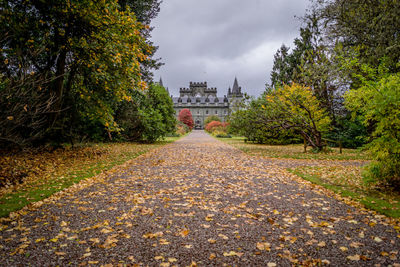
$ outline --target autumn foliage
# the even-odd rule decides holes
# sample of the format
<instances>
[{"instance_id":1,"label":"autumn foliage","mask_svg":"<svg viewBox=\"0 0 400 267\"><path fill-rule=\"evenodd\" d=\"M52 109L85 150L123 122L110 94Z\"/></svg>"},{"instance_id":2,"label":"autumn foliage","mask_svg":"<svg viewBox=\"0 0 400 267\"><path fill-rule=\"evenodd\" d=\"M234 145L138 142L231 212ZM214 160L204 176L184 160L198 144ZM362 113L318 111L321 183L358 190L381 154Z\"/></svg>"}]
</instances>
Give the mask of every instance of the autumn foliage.
<instances>
[{"instance_id":1,"label":"autumn foliage","mask_svg":"<svg viewBox=\"0 0 400 267\"><path fill-rule=\"evenodd\" d=\"M193 118L191 113L189 109L182 109L179 114L177 119L186 125L190 128L190 131L193 128L194 124Z\"/></svg>"},{"instance_id":2,"label":"autumn foliage","mask_svg":"<svg viewBox=\"0 0 400 267\"><path fill-rule=\"evenodd\" d=\"M213 121L209 122L206 126L205 129L207 132L213 132L214 129L218 127L222 127L224 125L219 121Z\"/></svg>"}]
</instances>

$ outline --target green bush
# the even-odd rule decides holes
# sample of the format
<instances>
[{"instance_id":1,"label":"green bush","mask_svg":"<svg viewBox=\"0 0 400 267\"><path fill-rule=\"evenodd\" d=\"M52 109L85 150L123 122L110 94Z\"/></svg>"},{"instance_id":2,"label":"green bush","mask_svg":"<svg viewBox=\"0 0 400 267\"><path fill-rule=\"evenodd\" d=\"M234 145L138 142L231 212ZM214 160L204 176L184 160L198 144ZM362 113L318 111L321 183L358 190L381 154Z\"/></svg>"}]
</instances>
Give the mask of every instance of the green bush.
<instances>
[{"instance_id":1,"label":"green bush","mask_svg":"<svg viewBox=\"0 0 400 267\"><path fill-rule=\"evenodd\" d=\"M392 74L388 74L388 71L383 64L377 69L370 68L369 66L361 65L364 72L364 76L358 76L363 85L360 88L351 90L345 95L346 99L346 104L351 111L361 113L364 119L363 122L365 126L373 128L372 135L372 142L366 146L371 152L374 158L377 162L372 164L366 168L365 179L367 182L376 181L381 181L394 187L395 189L400 190L400 110L400 73Z\"/></svg>"}]
</instances>

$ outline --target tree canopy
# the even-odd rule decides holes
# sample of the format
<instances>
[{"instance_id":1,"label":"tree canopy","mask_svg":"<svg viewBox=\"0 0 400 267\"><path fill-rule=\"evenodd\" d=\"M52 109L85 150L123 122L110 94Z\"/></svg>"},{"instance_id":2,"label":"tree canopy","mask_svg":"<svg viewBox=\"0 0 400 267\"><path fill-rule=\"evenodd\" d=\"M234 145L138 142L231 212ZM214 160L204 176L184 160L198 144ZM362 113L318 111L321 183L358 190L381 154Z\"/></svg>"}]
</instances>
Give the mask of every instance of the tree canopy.
<instances>
[{"instance_id":1,"label":"tree canopy","mask_svg":"<svg viewBox=\"0 0 400 267\"><path fill-rule=\"evenodd\" d=\"M60 142L85 138L94 138L93 129L98 129L98 135L111 137L113 132L117 133L123 130L116 117L117 111L121 104L136 101L137 93L146 92L151 82L150 70L159 67L158 61L151 58L156 48L150 40L150 21L158 14L160 1L155 0L123 1L119 2L114 0L100 1L57 0L53 1L0 1L0 36L0 61L4 63L0 65L0 73L1 107L7 107L1 110L0 125L4 126L0 134L1 143L23 145L47 142Z\"/></svg>"}]
</instances>

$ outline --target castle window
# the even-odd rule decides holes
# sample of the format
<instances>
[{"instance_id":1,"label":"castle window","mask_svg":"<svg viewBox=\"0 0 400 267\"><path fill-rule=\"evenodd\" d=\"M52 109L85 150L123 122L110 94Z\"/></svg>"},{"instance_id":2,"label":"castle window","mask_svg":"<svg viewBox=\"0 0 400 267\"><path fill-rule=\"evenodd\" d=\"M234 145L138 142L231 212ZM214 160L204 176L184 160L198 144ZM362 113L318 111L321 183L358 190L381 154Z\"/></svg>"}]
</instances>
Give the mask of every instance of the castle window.
<instances>
[{"instance_id":1,"label":"castle window","mask_svg":"<svg viewBox=\"0 0 400 267\"><path fill-rule=\"evenodd\" d=\"M208 110L206 110L206 114L208 114Z\"/></svg>"},{"instance_id":2,"label":"castle window","mask_svg":"<svg viewBox=\"0 0 400 267\"><path fill-rule=\"evenodd\" d=\"M218 112L219 111L215 110L215 114L218 114Z\"/></svg>"}]
</instances>

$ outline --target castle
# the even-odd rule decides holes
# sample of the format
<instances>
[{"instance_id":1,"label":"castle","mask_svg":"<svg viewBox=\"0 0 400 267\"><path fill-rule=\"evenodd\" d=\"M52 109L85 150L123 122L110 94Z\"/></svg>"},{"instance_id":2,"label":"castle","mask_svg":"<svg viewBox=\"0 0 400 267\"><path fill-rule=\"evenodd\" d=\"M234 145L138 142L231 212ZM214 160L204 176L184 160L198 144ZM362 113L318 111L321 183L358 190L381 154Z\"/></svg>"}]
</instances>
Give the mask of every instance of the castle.
<instances>
[{"instance_id":1,"label":"castle","mask_svg":"<svg viewBox=\"0 0 400 267\"><path fill-rule=\"evenodd\" d=\"M177 118L180 111L186 108L191 111L193 119L195 125L195 129L204 129L204 122L206 118L212 115L218 116L222 122L226 122L228 115L235 109L235 104L243 99L243 94L241 88L238 84L236 76L234 82L232 89L229 87L227 94L222 97L217 97L217 88L208 88L207 82L190 82L189 88L180 88L178 97L171 96L173 101L174 108ZM162 81L160 78L160 85L162 85Z\"/></svg>"}]
</instances>

